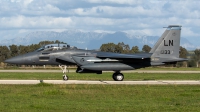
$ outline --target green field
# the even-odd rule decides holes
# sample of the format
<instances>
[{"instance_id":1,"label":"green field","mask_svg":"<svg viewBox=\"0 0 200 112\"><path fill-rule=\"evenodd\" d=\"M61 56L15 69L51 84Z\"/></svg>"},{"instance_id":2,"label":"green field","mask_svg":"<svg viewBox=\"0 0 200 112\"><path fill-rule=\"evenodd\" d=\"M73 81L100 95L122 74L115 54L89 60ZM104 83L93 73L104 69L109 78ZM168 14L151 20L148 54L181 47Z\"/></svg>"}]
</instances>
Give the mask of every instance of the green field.
<instances>
[{"instance_id":1,"label":"green field","mask_svg":"<svg viewBox=\"0 0 200 112\"><path fill-rule=\"evenodd\" d=\"M49 112L66 112L70 112L74 111L79 112L79 111L86 112L92 112L96 111L103 112L119 112L126 111L139 112L137 111L145 112L149 111L150 112L155 111L160 112L167 111L167 112L171 111L178 112L176 111L185 112L195 112L200 111L200 86L196 85L191 86L187 85L167 85L163 86L151 85L56 85L42 84L35 85L0 85L0 111L7 112L13 112L17 111L24 112L34 111Z\"/></svg>"},{"instance_id":2,"label":"green field","mask_svg":"<svg viewBox=\"0 0 200 112\"><path fill-rule=\"evenodd\" d=\"M175 112L179 111L194 112L200 111L200 85L87 85L77 85L73 84L69 85L57 85L40 83L36 85L0 85L0 111L7 112L14 112L18 111L23 112L35 111L48 112L55 112L53 111L61 112L65 111L67 112L78 111L86 112L90 111L92 112L97 111L101 112L104 111L108 112L137 111L145 112L148 111L150 112L155 111L159 112L164 111L168 112L171 111ZM125 77L125 80L200 80L200 74L171 73L124 73ZM0 80L7 79L17 79L42 80L56 80L54 79L62 80L62 73L0 73ZM69 74L70 80L113 80L111 71L110 73L104 73L100 75L92 74L83 74L71 73Z\"/></svg>"},{"instance_id":3,"label":"green field","mask_svg":"<svg viewBox=\"0 0 200 112\"><path fill-rule=\"evenodd\" d=\"M200 68L190 67L187 68L183 67L145 67L147 68L136 69L139 70L155 70L158 71L156 70L161 71L200 71Z\"/></svg>"},{"instance_id":4,"label":"green field","mask_svg":"<svg viewBox=\"0 0 200 112\"><path fill-rule=\"evenodd\" d=\"M162 70L167 71L200 71L200 68L192 67L186 67L188 68L182 67L163 67L157 66L159 67L153 66L155 67L145 67L147 68L135 69L139 71L142 70L153 70L164 71ZM42 66L32 68L34 67L18 67L12 66L14 67L10 66L6 66L8 67L4 67L0 68L0 70L59 70L61 69L57 66L51 67L47 67L45 68ZM74 67L69 67L70 70L75 70L78 68Z\"/></svg>"},{"instance_id":5,"label":"green field","mask_svg":"<svg viewBox=\"0 0 200 112\"><path fill-rule=\"evenodd\" d=\"M124 73L125 80L130 80L128 81L135 80L200 80L200 74L196 73L191 73L193 74L187 73ZM15 79L21 79L38 80L62 80L62 73L0 73L0 80L6 79L4 80L10 79L14 80ZM108 73L98 74L86 74L70 73L68 74L69 78L69 80L113 80L112 77L112 72L106 72Z\"/></svg>"}]
</instances>

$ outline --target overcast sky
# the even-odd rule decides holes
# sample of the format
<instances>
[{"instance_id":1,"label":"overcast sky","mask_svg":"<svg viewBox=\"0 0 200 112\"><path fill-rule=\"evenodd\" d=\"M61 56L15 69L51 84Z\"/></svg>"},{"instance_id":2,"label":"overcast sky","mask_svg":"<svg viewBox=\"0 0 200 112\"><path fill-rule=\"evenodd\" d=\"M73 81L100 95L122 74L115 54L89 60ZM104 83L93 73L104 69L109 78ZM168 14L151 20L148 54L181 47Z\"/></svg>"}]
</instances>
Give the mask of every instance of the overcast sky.
<instances>
[{"instance_id":1,"label":"overcast sky","mask_svg":"<svg viewBox=\"0 0 200 112\"><path fill-rule=\"evenodd\" d=\"M192 37L200 38L200 0L134 0L0 0L0 40L14 38L25 35L30 32L39 31L63 31L67 29L79 29L85 31L110 32L121 31L125 31L133 34L136 32L142 32L149 36L160 36L164 31L163 27L174 24L182 25L182 36L187 38Z\"/></svg>"}]
</instances>

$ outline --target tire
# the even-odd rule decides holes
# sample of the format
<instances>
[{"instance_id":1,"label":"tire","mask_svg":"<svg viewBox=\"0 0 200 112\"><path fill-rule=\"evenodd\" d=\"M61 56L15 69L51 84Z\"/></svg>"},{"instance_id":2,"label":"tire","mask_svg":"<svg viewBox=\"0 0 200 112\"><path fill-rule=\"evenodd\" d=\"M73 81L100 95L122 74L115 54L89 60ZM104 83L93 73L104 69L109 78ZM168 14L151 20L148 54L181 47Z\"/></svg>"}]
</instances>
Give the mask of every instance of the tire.
<instances>
[{"instance_id":1,"label":"tire","mask_svg":"<svg viewBox=\"0 0 200 112\"><path fill-rule=\"evenodd\" d=\"M64 75L63 78L64 81L67 81L69 79L68 76Z\"/></svg>"},{"instance_id":2,"label":"tire","mask_svg":"<svg viewBox=\"0 0 200 112\"><path fill-rule=\"evenodd\" d=\"M116 74L115 72L112 76L113 80L116 81Z\"/></svg>"},{"instance_id":3,"label":"tire","mask_svg":"<svg viewBox=\"0 0 200 112\"><path fill-rule=\"evenodd\" d=\"M114 73L113 76L114 81L123 81L124 77L125 76L121 73Z\"/></svg>"}]
</instances>

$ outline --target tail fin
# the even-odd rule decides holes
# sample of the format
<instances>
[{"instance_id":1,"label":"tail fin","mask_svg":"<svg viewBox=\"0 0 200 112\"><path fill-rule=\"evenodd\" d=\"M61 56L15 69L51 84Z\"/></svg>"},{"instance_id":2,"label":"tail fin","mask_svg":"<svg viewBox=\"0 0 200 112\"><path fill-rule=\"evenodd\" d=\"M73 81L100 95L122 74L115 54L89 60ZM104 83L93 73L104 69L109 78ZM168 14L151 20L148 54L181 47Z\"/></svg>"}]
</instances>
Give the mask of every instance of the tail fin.
<instances>
[{"instance_id":1,"label":"tail fin","mask_svg":"<svg viewBox=\"0 0 200 112\"><path fill-rule=\"evenodd\" d=\"M150 52L151 53L153 53L151 57L160 58L179 58L180 41L180 37L181 29L182 26L178 25L169 25L165 31L155 45Z\"/></svg>"}]
</instances>

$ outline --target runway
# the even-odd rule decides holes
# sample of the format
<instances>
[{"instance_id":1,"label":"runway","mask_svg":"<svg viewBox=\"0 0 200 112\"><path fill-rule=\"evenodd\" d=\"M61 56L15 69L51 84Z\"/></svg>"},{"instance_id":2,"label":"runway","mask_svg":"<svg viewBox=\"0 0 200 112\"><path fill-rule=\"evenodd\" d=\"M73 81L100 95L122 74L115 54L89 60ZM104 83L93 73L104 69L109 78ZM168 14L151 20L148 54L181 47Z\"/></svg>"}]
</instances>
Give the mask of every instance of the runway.
<instances>
[{"instance_id":1,"label":"runway","mask_svg":"<svg viewBox=\"0 0 200 112\"><path fill-rule=\"evenodd\" d=\"M70 80L66 81L60 80L0 80L0 84L38 84L42 82L52 84L119 84L136 85L171 85L169 84L174 85L200 85L200 80L158 80L138 81L96 81L78 80ZM121 71L124 73L200 73L200 71L162 71L144 70L130 70L128 71ZM33 72L38 73L46 73L44 72L50 73L48 72L55 73L61 73L61 70L0 70L0 72L22 72L29 73ZM76 71L74 70L70 70L69 73L71 72L72 73ZM112 71L104 71L107 72L114 72Z\"/></svg>"},{"instance_id":2,"label":"runway","mask_svg":"<svg viewBox=\"0 0 200 112\"><path fill-rule=\"evenodd\" d=\"M126 71L120 71L123 73L200 73L200 71L165 71L161 70L163 71L159 70L161 71L157 70L128 70ZM9 73L17 72L26 73L30 73L32 72L35 73L33 72L38 73L62 73L62 71L60 70L50 70L46 69L48 70L0 70L0 72L11 72ZM69 70L69 73L73 73L76 71L74 70ZM105 72L114 72L112 71L102 71Z\"/></svg>"},{"instance_id":3,"label":"runway","mask_svg":"<svg viewBox=\"0 0 200 112\"><path fill-rule=\"evenodd\" d=\"M60 80L0 80L0 84L25 84L23 85L34 84L44 83L53 84L105 84L109 85L114 84L119 85L117 84L126 85L200 85L200 80L165 80L149 81L95 81L79 80L70 80L66 81Z\"/></svg>"}]
</instances>

